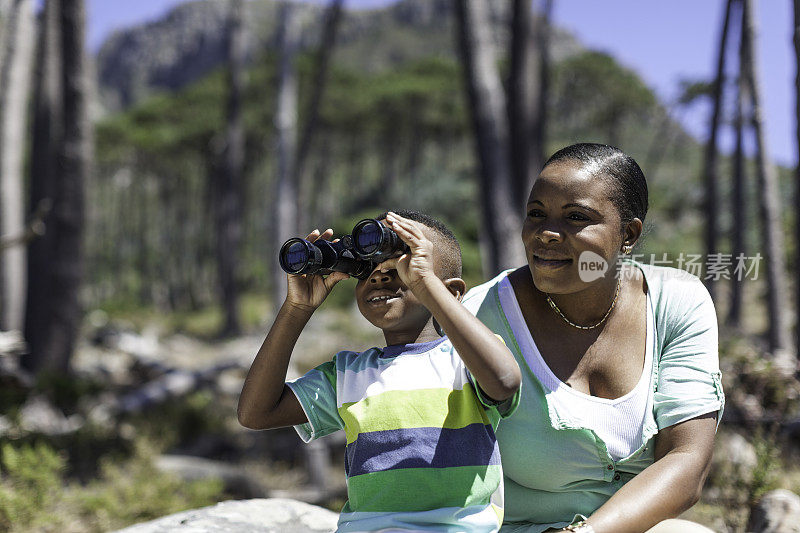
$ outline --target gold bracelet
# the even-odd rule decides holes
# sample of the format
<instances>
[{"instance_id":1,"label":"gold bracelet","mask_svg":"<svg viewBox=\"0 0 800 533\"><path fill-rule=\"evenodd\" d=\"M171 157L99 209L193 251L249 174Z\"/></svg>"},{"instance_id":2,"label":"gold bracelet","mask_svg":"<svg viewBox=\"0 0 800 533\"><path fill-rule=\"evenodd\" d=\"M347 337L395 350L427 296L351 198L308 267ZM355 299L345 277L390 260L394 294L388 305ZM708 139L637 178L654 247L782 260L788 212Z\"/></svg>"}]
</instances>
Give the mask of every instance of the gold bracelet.
<instances>
[{"instance_id":1,"label":"gold bracelet","mask_svg":"<svg viewBox=\"0 0 800 533\"><path fill-rule=\"evenodd\" d=\"M581 521L569 525L564 528L565 531L570 531L576 533L594 533L593 527L585 521Z\"/></svg>"}]
</instances>

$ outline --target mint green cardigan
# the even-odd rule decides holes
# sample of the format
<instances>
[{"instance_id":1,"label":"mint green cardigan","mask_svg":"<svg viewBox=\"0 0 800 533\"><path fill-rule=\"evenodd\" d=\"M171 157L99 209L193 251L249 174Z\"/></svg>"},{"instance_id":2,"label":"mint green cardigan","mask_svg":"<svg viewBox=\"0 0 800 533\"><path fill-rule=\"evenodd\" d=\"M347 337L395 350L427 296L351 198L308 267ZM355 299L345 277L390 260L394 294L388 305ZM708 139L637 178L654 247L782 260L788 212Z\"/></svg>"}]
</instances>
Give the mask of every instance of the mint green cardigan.
<instances>
[{"instance_id":1,"label":"mint green cardigan","mask_svg":"<svg viewBox=\"0 0 800 533\"><path fill-rule=\"evenodd\" d=\"M464 298L464 305L495 333L502 337L515 356L522 371L522 399L514 415L503 421L497 432L504 472L505 498L504 531L542 532L551 527L562 527L573 521L577 515L589 516L622 486L654 461L653 438L661 429L716 410L719 422L725 404L718 361L718 338L716 312L708 292L698 278L680 270L631 262L644 273L655 324L653 362L650 393L640 446L633 454L618 461L611 459L604 442L591 430L586 429L562 415L548 402L545 390L528 366L515 339L499 301L498 284L510 271L470 290Z\"/></svg>"}]
</instances>

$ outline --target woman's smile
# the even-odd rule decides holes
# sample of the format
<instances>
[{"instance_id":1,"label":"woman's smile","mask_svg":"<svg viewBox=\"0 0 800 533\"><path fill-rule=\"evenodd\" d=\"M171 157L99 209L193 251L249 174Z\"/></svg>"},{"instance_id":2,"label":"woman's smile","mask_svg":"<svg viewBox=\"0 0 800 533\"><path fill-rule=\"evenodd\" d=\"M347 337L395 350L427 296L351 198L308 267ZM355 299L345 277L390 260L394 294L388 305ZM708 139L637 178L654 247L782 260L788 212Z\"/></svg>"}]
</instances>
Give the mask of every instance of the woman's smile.
<instances>
[{"instance_id":1,"label":"woman's smile","mask_svg":"<svg viewBox=\"0 0 800 533\"><path fill-rule=\"evenodd\" d=\"M573 260L570 258L563 259L555 257L550 257L547 255L541 255L535 252L533 255L533 267L542 270L555 270L566 267L572 264Z\"/></svg>"}]
</instances>

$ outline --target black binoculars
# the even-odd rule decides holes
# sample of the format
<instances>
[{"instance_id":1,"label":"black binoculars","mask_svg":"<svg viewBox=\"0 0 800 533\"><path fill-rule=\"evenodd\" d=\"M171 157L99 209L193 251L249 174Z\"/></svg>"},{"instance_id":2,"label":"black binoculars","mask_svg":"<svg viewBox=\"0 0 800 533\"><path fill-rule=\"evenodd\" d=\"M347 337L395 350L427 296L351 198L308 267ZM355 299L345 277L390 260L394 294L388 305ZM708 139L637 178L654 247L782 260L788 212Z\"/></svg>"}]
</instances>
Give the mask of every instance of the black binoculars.
<instances>
[{"instance_id":1,"label":"black binoculars","mask_svg":"<svg viewBox=\"0 0 800 533\"><path fill-rule=\"evenodd\" d=\"M282 246L279 253L279 262L282 269L289 274L328 274L332 272L343 272L358 279L366 279L378 264L399 253L408 252L408 247L396 233L380 221L373 219L363 219L356 224L350 235L345 235L335 242L319 239L313 242L300 238L293 238L286 241Z\"/></svg>"}]
</instances>

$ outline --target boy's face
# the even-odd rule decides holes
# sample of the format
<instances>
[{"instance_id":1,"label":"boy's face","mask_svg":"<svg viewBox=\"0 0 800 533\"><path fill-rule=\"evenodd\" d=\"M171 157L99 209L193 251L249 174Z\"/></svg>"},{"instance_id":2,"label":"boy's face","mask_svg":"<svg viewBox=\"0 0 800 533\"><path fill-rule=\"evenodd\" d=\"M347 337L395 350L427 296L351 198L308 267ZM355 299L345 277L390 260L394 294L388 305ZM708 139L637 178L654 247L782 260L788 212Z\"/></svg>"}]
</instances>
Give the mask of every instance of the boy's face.
<instances>
[{"instance_id":1,"label":"boy's face","mask_svg":"<svg viewBox=\"0 0 800 533\"><path fill-rule=\"evenodd\" d=\"M401 281L396 270L383 267L384 263L380 263L367 279L358 281L355 290L356 300L360 312L370 323L383 330L388 345L414 342L431 319L431 313L419 301L410 289ZM434 267L438 275L440 270L438 253L434 251ZM423 226L426 237L435 243L435 237L429 228Z\"/></svg>"}]
</instances>

